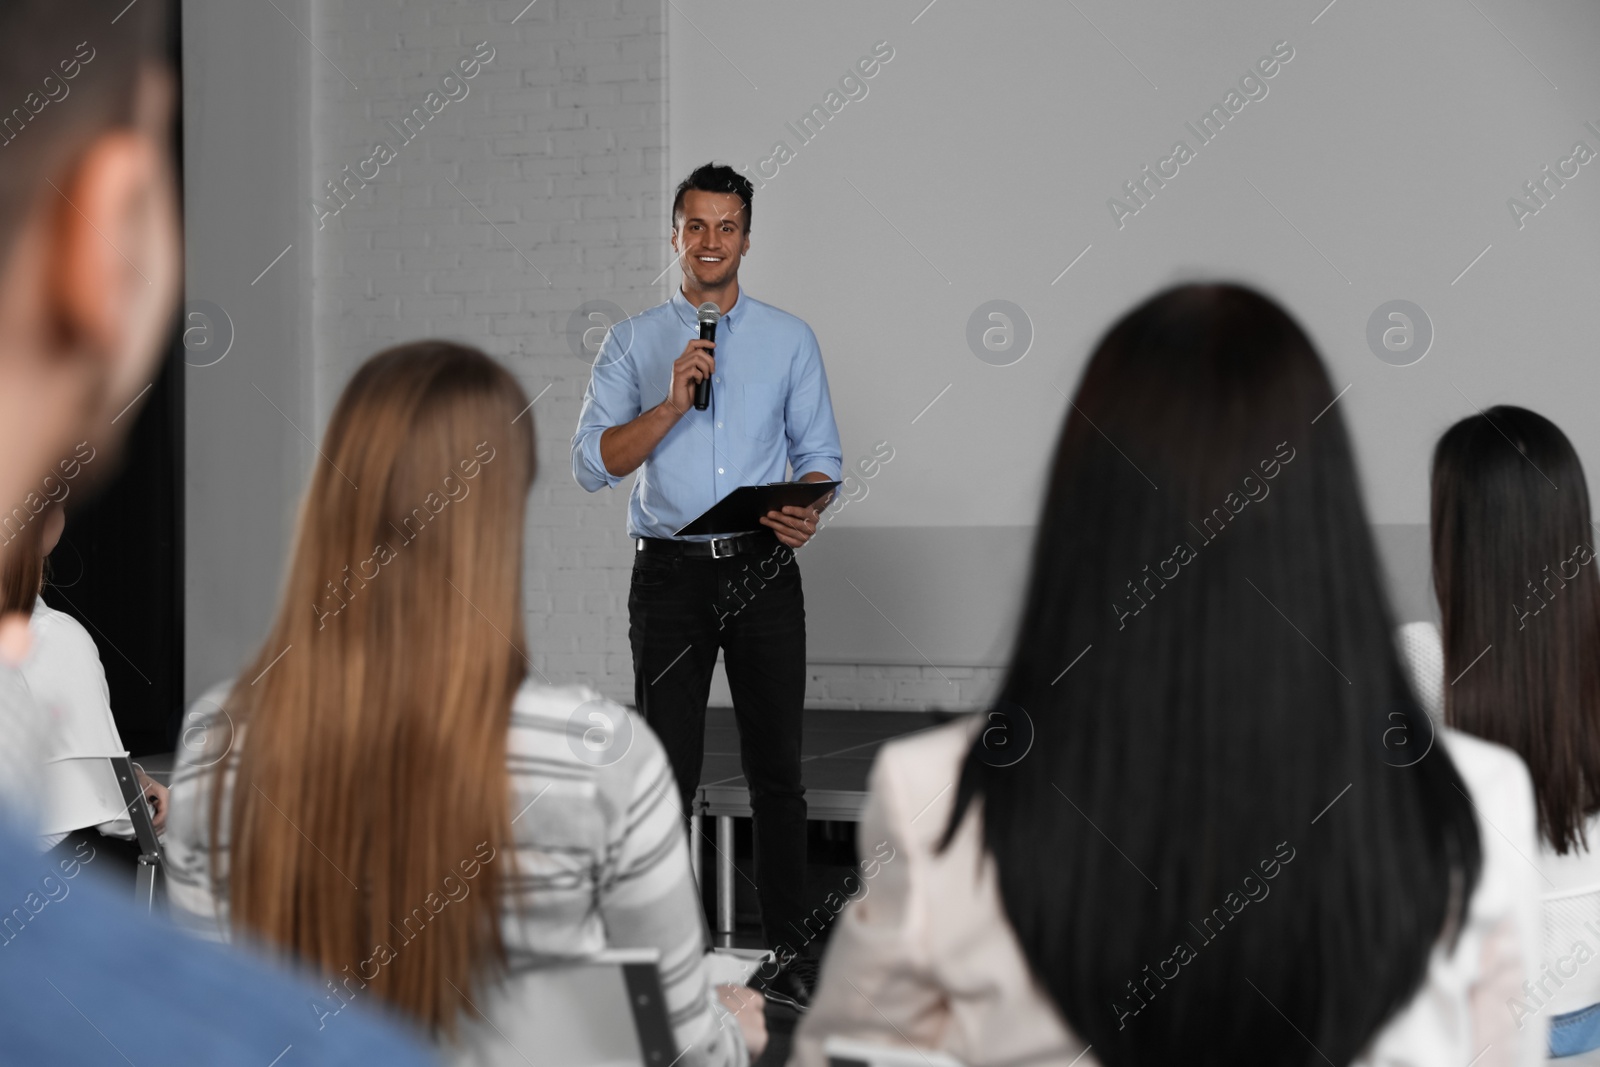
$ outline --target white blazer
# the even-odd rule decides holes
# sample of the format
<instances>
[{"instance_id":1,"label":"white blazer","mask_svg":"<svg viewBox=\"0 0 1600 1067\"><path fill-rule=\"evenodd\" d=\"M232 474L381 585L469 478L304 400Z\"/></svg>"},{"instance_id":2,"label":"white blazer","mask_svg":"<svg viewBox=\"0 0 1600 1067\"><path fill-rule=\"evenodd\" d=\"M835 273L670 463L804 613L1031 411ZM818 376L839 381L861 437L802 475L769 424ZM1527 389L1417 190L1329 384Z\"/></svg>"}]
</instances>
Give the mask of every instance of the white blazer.
<instances>
[{"instance_id":1,"label":"white blazer","mask_svg":"<svg viewBox=\"0 0 1600 1067\"><path fill-rule=\"evenodd\" d=\"M1587 844L1561 856L1540 837L1536 850L1528 853L1538 866L1543 921L1542 966L1515 1008L1519 1018L1531 1012L1550 1017L1600 1004L1600 815L1592 815L1584 825ZM1444 663L1439 632L1432 622L1413 622L1400 627L1401 645L1415 681L1431 713L1443 720Z\"/></svg>"},{"instance_id":2,"label":"white blazer","mask_svg":"<svg viewBox=\"0 0 1600 1067\"><path fill-rule=\"evenodd\" d=\"M1096 1067L1097 1058L1069 1028L1034 978L1001 905L993 860L980 848L977 806L968 811L948 850L940 854L935 847L952 810L955 783L977 719L969 718L890 743L877 756L858 839L861 856L894 857L862 871L864 891L845 907L835 926L811 1008L797 1030L791 1065L824 1067L823 1043L830 1034L889 1046L937 1049L972 1067L1008 1064ZM1482 872L1454 953L1436 945L1421 989L1356 1062L1361 1067L1440 1067L1532 1065L1545 1059L1547 1020L1527 1018L1519 1030L1506 1003L1538 969L1540 945L1534 805L1528 774L1520 759L1504 748L1452 731L1440 731L1443 742L1462 775L1477 811L1483 854Z\"/></svg>"}]
</instances>

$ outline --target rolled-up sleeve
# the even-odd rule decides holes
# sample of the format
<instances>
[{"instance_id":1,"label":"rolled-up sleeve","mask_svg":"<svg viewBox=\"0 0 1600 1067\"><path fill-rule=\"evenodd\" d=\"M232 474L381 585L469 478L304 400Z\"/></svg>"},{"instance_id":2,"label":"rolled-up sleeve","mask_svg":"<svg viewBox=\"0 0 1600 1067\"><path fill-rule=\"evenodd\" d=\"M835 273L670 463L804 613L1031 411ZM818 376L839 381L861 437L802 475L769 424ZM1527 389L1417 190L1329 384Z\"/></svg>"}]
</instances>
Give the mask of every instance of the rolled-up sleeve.
<instances>
[{"instance_id":1,"label":"rolled-up sleeve","mask_svg":"<svg viewBox=\"0 0 1600 1067\"><path fill-rule=\"evenodd\" d=\"M792 376L785 413L790 464L795 477L810 472L823 473L831 479L839 480L842 469L842 450L821 353L813 331L806 327L800 350L791 368Z\"/></svg>"},{"instance_id":2,"label":"rolled-up sleeve","mask_svg":"<svg viewBox=\"0 0 1600 1067\"><path fill-rule=\"evenodd\" d=\"M601 455L600 438L605 430L629 422L641 413L640 395L630 353L624 352L614 329L609 330L597 356L589 383L586 389L577 428L572 440L572 459L574 476L579 485L589 492L616 486L623 479L607 471Z\"/></svg>"}]
</instances>

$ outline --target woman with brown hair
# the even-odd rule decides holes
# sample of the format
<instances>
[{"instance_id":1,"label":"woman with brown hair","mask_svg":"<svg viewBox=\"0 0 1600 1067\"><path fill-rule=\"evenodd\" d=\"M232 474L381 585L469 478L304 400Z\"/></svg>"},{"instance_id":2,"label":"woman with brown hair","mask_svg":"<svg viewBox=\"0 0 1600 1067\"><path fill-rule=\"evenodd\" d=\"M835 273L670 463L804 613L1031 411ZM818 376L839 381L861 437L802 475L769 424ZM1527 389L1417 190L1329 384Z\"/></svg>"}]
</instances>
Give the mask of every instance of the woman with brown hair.
<instances>
[{"instance_id":1,"label":"woman with brown hair","mask_svg":"<svg viewBox=\"0 0 1600 1067\"><path fill-rule=\"evenodd\" d=\"M1529 767L1537 803L1539 890L1543 894L1544 958L1540 973L1505 1007L1521 1026L1535 1017L1549 1020L1551 1055L1571 1055L1600 1048L1600 903L1600 585L1585 471L1568 438L1551 420L1521 407L1497 406L1453 424L1434 448L1431 483L1431 532L1434 582L1442 620L1442 642L1429 624L1412 624L1432 643L1433 658L1422 645L1412 658L1442 663L1443 713L1447 724L1515 750Z\"/></svg>"},{"instance_id":2,"label":"woman with brown hair","mask_svg":"<svg viewBox=\"0 0 1600 1067\"><path fill-rule=\"evenodd\" d=\"M356 371L332 414L302 509L280 609L267 639L244 672L198 701L188 714L172 788L171 898L179 920L205 934L250 937L309 961L329 978L322 1019L367 996L388 1003L450 1045L480 1004L500 1001L504 976L539 959L587 957L607 948L657 948L669 1015L685 1064L743 1064L765 1039L758 998L723 1026L707 987L703 922L671 776L659 743L643 723L583 686L556 688L529 678L521 597L524 511L536 466L527 396L508 372L475 348L428 340L381 351Z\"/></svg>"}]
</instances>

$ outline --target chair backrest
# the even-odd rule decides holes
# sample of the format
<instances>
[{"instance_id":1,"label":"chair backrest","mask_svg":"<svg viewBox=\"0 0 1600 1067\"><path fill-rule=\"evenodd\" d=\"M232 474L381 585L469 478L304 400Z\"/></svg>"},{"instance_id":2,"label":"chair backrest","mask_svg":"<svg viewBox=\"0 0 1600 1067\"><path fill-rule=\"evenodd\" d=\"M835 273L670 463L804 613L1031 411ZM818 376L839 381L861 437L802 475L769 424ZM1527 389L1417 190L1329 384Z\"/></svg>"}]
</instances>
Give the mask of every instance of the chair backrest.
<instances>
[{"instance_id":1,"label":"chair backrest","mask_svg":"<svg viewBox=\"0 0 1600 1067\"><path fill-rule=\"evenodd\" d=\"M1547 894L1542 898L1543 932L1543 961L1561 978L1555 996L1546 998L1558 1013L1600 1003L1600 924L1600 886L1592 885L1582 889Z\"/></svg>"},{"instance_id":2,"label":"chair backrest","mask_svg":"<svg viewBox=\"0 0 1600 1067\"><path fill-rule=\"evenodd\" d=\"M612 950L589 959L513 964L501 983L477 996L473 1005L483 1018L464 1017L456 1043L440 1047L446 1063L462 1067L669 1067L678 1058L659 975L659 953L654 950ZM624 1010L632 1026L617 1025Z\"/></svg>"},{"instance_id":3,"label":"chair backrest","mask_svg":"<svg viewBox=\"0 0 1600 1067\"><path fill-rule=\"evenodd\" d=\"M138 877L136 883L136 901L148 910L154 910L158 882L165 869L165 857L143 789L136 776L131 759L125 754L109 758L111 765L126 804L127 813L132 823L140 849Z\"/></svg>"},{"instance_id":4,"label":"chair backrest","mask_svg":"<svg viewBox=\"0 0 1600 1067\"><path fill-rule=\"evenodd\" d=\"M1442 724L1444 716L1444 663L1440 636L1437 628L1432 622L1420 621L1403 624L1397 629L1396 637L1403 659L1420 702L1437 724Z\"/></svg>"},{"instance_id":5,"label":"chair backrest","mask_svg":"<svg viewBox=\"0 0 1600 1067\"><path fill-rule=\"evenodd\" d=\"M826 1038L824 1049L829 1067L963 1067L961 1062L939 1051L905 1047L898 1048L858 1041L837 1036Z\"/></svg>"},{"instance_id":6,"label":"chair backrest","mask_svg":"<svg viewBox=\"0 0 1600 1067\"><path fill-rule=\"evenodd\" d=\"M132 822L142 855L153 857L158 863L164 859L160 842L153 821L153 817L129 755L115 756L110 760L125 802L127 812Z\"/></svg>"}]
</instances>

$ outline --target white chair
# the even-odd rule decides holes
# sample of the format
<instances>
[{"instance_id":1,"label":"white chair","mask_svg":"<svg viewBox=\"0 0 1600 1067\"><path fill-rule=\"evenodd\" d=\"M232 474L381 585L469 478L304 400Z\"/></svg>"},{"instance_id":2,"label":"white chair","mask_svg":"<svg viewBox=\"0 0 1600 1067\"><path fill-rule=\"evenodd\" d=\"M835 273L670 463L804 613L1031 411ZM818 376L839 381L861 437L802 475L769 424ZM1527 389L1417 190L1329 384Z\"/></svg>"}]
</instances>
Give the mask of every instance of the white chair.
<instances>
[{"instance_id":1,"label":"white chair","mask_svg":"<svg viewBox=\"0 0 1600 1067\"><path fill-rule=\"evenodd\" d=\"M678 1058L658 971L659 954L653 950L612 950L590 959L513 966L503 982L477 996L473 1005L483 1017L464 1016L456 1042L440 1046L443 1062L458 1067L667 1067Z\"/></svg>"},{"instance_id":2,"label":"white chair","mask_svg":"<svg viewBox=\"0 0 1600 1067\"><path fill-rule=\"evenodd\" d=\"M715 947L705 958L709 983L714 986L724 984L749 986L752 980L772 956L771 952L763 950Z\"/></svg>"},{"instance_id":3,"label":"white chair","mask_svg":"<svg viewBox=\"0 0 1600 1067\"><path fill-rule=\"evenodd\" d=\"M904 1047L900 1048L878 1045L831 1035L823 1044L829 1067L963 1067L962 1063L942 1052Z\"/></svg>"},{"instance_id":4,"label":"white chair","mask_svg":"<svg viewBox=\"0 0 1600 1067\"><path fill-rule=\"evenodd\" d=\"M1404 624L1397 629L1396 639L1419 700L1437 725L1444 725L1444 664L1441 641L1437 627L1432 622L1418 621Z\"/></svg>"}]
</instances>

